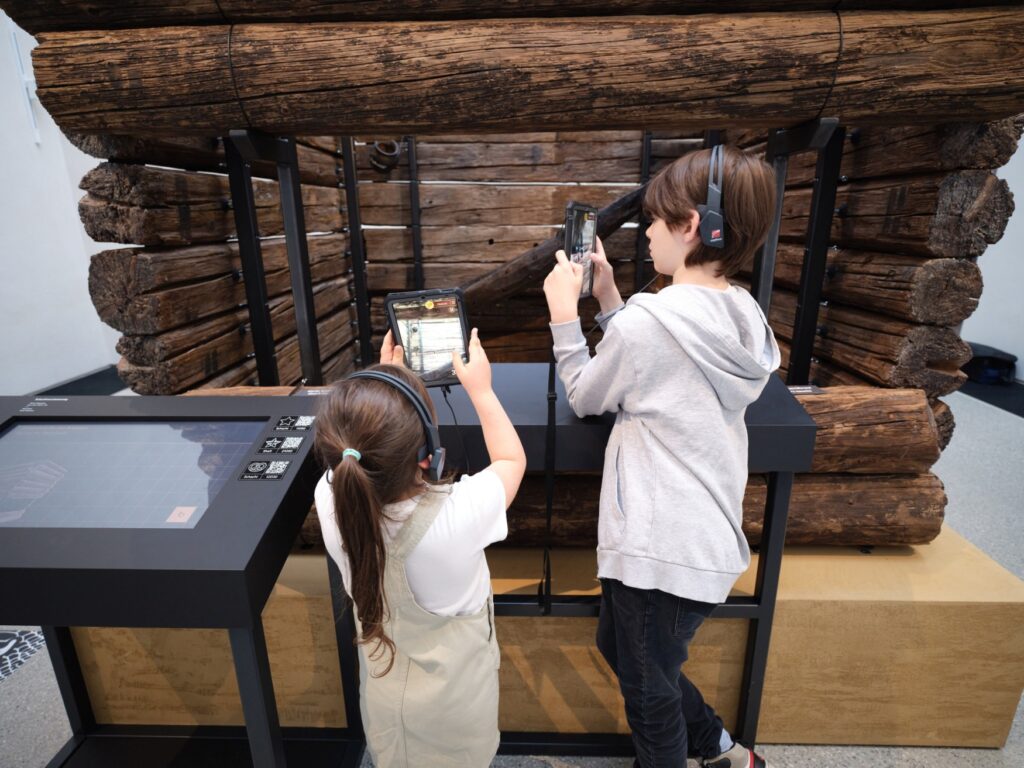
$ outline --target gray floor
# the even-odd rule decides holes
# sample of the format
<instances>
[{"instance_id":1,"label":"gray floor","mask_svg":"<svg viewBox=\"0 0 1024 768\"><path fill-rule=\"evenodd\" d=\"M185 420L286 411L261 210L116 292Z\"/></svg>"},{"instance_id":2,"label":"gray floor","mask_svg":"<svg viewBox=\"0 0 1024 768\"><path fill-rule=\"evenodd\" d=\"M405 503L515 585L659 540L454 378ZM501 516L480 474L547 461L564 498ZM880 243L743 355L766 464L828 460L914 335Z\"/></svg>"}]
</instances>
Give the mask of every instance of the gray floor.
<instances>
[{"instance_id":1,"label":"gray floor","mask_svg":"<svg viewBox=\"0 0 1024 768\"><path fill-rule=\"evenodd\" d=\"M1016 575L1024 579L1024 531L1019 518L1024 505L1024 420L964 395L955 394L947 398L958 420L954 439L934 469L945 483L949 499L946 522ZM0 768L42 768L70 735L48 656L41 650L0 684ZM1000 750L847 747L764 746L761 750L774 768L840 768L860 766L875 768L938 768L972 766L991 768L1020 768L1024 763L1024 706L1019 706L1007 746ZM495 768L564 768L580 766L591 768L627 768L633 761L619 758L501 757L494 762Z\"/></svg>"}]
</instances>

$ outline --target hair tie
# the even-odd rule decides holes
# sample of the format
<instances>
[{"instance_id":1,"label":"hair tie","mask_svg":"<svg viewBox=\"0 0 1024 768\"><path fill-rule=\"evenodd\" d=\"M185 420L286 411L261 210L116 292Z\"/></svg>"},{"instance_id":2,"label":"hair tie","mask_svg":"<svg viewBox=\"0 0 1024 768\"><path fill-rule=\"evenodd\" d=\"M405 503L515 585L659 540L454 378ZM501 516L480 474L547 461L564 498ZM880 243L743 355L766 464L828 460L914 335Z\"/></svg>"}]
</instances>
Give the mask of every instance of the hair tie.
<instances>
[{"instance_id":1,"label":"hair tie","mask_svg":"<svg viewBox=\"0 0 1024 768\"><path fill-rule=\"evenodd\" d=\"M349 456L353 456L357 462L361 461L361 453L355 449L347 448L343 450L342 456L342 460L343 459Z\"/></svg>"}]
</instances>

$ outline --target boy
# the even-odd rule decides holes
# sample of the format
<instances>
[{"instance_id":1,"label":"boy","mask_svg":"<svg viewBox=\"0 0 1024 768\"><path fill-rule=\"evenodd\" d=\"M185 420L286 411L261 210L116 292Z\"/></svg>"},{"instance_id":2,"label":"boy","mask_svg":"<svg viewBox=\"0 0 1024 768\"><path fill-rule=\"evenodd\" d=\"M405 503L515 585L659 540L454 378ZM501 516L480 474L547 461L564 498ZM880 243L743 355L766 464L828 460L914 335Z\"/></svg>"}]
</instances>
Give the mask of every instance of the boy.
<instances>
[{"instance_id":1,"label":"boy","mask_svg":"<svg viewBox=\"0 0 1024 768\"><path fill-rule=\"evenodd\" d=\"M672 277L672 284L656 294L637 294L624 306L600 242L593 259L603 338L591 359L576 311L583 269L558 252L556 266L544 282L558 371L574 411L581 416L615 411L618 415L606 449L599 518L598 571L603 593L596 644L619 679L639 765L685 767L689 742L708 768L764 768L764 759L733 740L695 686L679 671L696 630L749 565L749 550L742 528L742 501L747 478L746 406L756 400L780 361L779 348L760 308L748 292L729 283L765 238L775 210L774 171L762 160L725 145L720 180L724 227L705 236L724 239L724 247L710 247L701 235L699 207L707 201L711 150L696 151L675 161L649 182L643 206L652 223L647 231L656 272Z\"/></svg>"}]
</instances>

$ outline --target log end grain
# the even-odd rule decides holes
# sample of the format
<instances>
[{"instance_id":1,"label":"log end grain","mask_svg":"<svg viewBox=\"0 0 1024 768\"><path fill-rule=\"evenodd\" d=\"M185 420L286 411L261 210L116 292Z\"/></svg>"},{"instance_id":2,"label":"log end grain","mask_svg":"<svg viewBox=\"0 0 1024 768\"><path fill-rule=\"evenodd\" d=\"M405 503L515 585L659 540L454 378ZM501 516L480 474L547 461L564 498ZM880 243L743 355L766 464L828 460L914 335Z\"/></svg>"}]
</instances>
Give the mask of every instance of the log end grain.
<instances>
[{"instance_id":1,"label":"log end grain","mask_svg":"<svg viewBox=\"0 0 1024 768\"><path fill-rule=\"evenodd\" d=\"M940 186L938 204L929 238L929 246L933 253L953 258L981 255L988 245L999 241L1014 210L1014 202L1008 183L988 171L962 171L945 177Z\"/></svg>"}]
</instances>

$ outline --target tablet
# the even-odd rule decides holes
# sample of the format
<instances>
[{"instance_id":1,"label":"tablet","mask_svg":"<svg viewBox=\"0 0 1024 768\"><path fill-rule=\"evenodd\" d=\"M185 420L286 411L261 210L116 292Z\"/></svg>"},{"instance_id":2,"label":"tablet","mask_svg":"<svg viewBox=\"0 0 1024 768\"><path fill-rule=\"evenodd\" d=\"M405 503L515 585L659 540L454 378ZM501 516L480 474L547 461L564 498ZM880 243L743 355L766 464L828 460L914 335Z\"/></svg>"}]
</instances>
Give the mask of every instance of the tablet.
<instances>
[{"instance_id":1,"label":"tablet","mask_svg":"<svg viewBox=\"0 0 1024 768\"><path fill-rule=\"evenodd\" d=\"M406 365L421 378L426 386L441 386L458 383L451 361L452 350L458 352L463 360L467 360L468 329L462 291L458 288L450 288L388 294L385 298L385 306L395 342L403 347Z\"/></svg>"}]
</instances>

